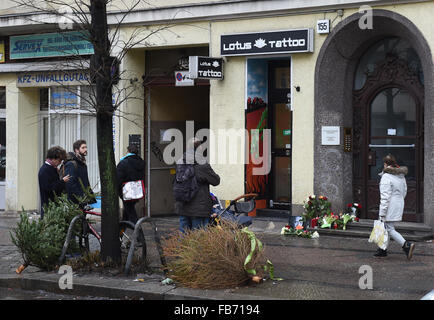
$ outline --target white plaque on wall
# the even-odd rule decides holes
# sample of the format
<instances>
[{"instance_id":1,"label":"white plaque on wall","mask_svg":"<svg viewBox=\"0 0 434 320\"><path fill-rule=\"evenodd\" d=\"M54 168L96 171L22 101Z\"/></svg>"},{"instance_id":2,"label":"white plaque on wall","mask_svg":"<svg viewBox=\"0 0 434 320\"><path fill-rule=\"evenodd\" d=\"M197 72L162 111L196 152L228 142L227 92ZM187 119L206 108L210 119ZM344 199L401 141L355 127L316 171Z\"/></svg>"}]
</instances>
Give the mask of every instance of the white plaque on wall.
<instances>
[{"instance_id":1,"label":"white plaque on wall","mask_svg":"<svg viewBox=\"0 0 434 320\"><path fill-rule=\"evenodd\" d=\"M340 127L338 126L322 126L321 134L322 140L322 145L340 145Z\"/></svg>"}]
</instances>

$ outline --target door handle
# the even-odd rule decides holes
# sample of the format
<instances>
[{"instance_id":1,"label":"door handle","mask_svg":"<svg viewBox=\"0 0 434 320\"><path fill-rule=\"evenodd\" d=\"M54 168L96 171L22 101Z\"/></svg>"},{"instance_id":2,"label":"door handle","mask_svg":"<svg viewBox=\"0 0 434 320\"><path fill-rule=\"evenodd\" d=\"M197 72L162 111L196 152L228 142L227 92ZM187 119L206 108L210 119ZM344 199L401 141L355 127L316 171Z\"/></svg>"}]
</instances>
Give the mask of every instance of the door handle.
<instances>
[{"instance_id":1,"label":"door handle","mask_svg":"<svg viewBox=\"0 0 434 320\"><path fill-rule=\"evenodd\" d=\"M385 147L392 148L396 147L409 148L414 148L415 146L415 144L407 145L378 145L370 144L369 147L375 147L380 148Z\"/></svg>"}]
</instances>

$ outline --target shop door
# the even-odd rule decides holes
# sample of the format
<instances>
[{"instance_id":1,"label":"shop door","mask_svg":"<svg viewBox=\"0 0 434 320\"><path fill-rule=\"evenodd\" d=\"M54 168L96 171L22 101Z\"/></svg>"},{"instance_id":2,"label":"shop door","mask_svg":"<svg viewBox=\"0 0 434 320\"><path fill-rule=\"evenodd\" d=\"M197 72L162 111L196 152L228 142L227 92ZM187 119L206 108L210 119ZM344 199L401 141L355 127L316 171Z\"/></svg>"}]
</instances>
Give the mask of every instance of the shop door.
<instances>
[{"instance_id":1,"label":"shop door","mask_svg":"<svg viewBox=\"0 0 434 320\"><path fill-rule=\"evenodd\" d=\"M269 61L269 86L268 95L270 116L268 118L269 123L268 125L272 132L271 165L271 171L269 177L269 186L268 190L269 204L271 208L289 210L291 202L291 165L292 131L292 114L290 102L291 95L290 76L290 60Z\"/></svg>"},{"instance_id":2,"label":"shop door","mask_svg":"<svg viewBox=\"0 0 434 320\"><path fill-rule=\"evenodd\" d=\"M403 221L418 222L423 222L422 208L423 180L423 88L417 79L409 73L405 63L397 59L385 61L362 89L355 94L356 102L354 113L355 137L354 170L354 200L366 204L362 213L364 218L377 219L380 200L379 183L383 165L382 158L388 154L394 155L399 165L408 167L408 173L406 177L408 191L405 202ZM393 74L389 70L394 70Z\"/></svg>"}]
</instances>

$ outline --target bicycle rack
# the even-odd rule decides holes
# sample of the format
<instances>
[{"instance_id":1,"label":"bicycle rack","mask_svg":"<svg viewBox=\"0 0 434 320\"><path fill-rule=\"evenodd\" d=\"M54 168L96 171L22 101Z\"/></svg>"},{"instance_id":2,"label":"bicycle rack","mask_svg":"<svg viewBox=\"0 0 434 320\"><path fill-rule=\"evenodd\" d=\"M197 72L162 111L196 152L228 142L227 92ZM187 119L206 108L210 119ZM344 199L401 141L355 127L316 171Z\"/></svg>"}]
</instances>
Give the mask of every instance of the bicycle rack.
<instances>
[{"instance_id":1,"label":"bicycle rack","mask_svg":"<svg viewBox=\"0 0 434 320\"><path fill-rule=\"evenodd\" d=\"M125 275L129 274L134 254L134 251L139 230L140 227L143 222L150 222L154 230L155 239L157 243L157 246L159 253L162 265L166 266L165 258L162 253L161 244L157 234L157 228L154 222L148 217L143 217L136 222L135 226L134 224L134 229L132 239L128 253L127 259L125 267ZM70 243L72 236L73 227L77 220L83 218L82 215L76 215L72 220L69 226L67 234L66 239L63 246L61 255L58 260L60 265L64 261L68 247ZM146 256L141 258L146 262ZM125 222L130 222L128 221L122 221Z\"/></svg>"},{"instance_id":2,"label":"bicycle rack","mask_svg":"<svg viewBox=\"0 0 434 320\"><path fill-rule=\"evenodd\" d=\"M130 246L126 263L125 268L125 275L128 275L130 271L131 264L133 259L134 251L136 240L138 236L138 231L141 226L142 222L149 222L152 226L154 230L155 241L156 241L162 265L166 266L165 258L164 257L162 252L160 240L157 233L157 228L155 224L150 217L142 217L142 218L138 220L135 226L132 238L133 238ZM146 255L142 260L146 261Z\"/></svg>"},{"instance_id":3,"label":"bicycle rack","mask_svg":"<svg viewBox=\"0 0 434 320\"><path fill-rule=\"evenodd\" d=\"M73 227L75 223L78 219L82 218L82 214L75 216L72 220L69 226L66 239L63 246L61 255L59 259L59 263L60 265L63 261L65 257L66 253L67 250L71 240L71 238Z\"/></svg>"}]
</instances>

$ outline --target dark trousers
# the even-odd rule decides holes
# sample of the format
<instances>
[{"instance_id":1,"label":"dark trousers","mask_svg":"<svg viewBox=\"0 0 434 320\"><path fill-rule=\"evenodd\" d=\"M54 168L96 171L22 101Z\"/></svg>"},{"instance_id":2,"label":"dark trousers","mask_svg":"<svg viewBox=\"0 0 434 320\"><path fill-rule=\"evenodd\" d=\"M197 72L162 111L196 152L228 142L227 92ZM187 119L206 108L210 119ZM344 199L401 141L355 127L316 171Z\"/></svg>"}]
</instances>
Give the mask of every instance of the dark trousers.
<instances>
[{"instance_id":1,"label":"dark trousers","mask_svg":"<svg viewBox=\"0 0 434 320\"><path fill-rule=\"evenodd\" d=\"M135 208L137 201L123 201L124 208L122 221L123 220L128 221L130 221L135 224L138 220L137 214Z\"/></svg>"},{"instance_id":2,"label":"dark trousers","mask_svg":"<svg viewBox=\"0 0 434 320\"><path fill-rule=\"evenodd\" d=\"M209 217L198 217L180 216L180 226L179 230L183 233L185 233L188 229L193 230L206 227L208 225L209 221Z\"/></svg>"}]
</instances>

